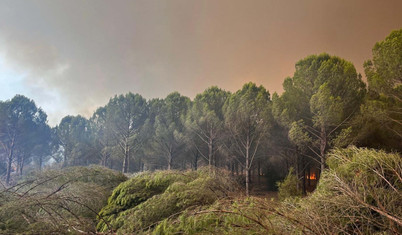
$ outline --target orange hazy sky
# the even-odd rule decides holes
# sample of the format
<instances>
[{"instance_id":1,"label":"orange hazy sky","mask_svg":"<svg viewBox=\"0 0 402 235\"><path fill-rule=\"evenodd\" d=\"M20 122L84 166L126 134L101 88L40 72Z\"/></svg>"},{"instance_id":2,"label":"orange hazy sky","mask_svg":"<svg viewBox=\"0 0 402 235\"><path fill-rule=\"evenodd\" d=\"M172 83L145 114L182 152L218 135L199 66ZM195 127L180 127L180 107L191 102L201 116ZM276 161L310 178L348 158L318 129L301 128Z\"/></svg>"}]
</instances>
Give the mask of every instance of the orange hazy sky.
<instances>
[{"instance_id":1,"label":"orange hazy sky","mask_svg":"<svg viewBox=\"0 0 402 235\"><path fill-rule=\"evenodd\" d=\"M145 98L164 97L175 90L191 98L214 84L226 90L235 91L248 81L263 85L271 92L281 92L284 78L293 74L295 62L307 56L324 52L341 57L354 63L358 72L363 73L362 63L371 57L371 50L375 42L382 40L393 30L402 28L402 0L331 0L249 0L182 0L104 1L100 0L86 1L35 1L1 0L0 5L0 100L10 99L17 93L30 97L49 114L50 124L54 125L66 114L82 114L88 116L99 106L106 104L111 96L129 91L142 94Z\"/></svg>"}]
</instances>

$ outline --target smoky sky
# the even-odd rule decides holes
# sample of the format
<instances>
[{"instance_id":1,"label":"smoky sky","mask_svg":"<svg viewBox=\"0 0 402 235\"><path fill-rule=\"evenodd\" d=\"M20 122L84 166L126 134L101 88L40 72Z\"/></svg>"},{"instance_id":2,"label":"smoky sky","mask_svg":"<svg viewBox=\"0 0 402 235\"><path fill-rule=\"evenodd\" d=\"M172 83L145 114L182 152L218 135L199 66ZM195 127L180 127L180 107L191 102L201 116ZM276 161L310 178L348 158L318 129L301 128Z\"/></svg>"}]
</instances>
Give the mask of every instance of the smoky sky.
<instances>
[{"instance_id":1,"label":"smoky sky","mask_svg":"<svg viewBox=\"0 0 402 235\"><path fill-rule=\"evenodd\" d=\"M211 86L216 85L227 90L236 91L246 82L250 81L263 85L271 92L282 92L282 81L288 76L292 76L295 63L306 56L324 52L341 57L354 63L358 71L364 75L362 66L363 62L371 57L371 49L376 42L384 39L391 31L402 27L402 1L340 0L336 1L318 0L266 0L262 1L252 0L204 0L194 1L188 0L100 1L61 1L55 0L37 1L0 0L0 55L6 67L19 75L24 92L48 113L50 124L55 125L66 114L90 116L96 107L106 104L111 96L128 92L138 93L147 98L164 97L175 90L191 98ZM15 77L3 77L1 84L11 83ZM2 89L10 89L2 86L0 93L10 92Z\"/></svg>"}]
</instances>

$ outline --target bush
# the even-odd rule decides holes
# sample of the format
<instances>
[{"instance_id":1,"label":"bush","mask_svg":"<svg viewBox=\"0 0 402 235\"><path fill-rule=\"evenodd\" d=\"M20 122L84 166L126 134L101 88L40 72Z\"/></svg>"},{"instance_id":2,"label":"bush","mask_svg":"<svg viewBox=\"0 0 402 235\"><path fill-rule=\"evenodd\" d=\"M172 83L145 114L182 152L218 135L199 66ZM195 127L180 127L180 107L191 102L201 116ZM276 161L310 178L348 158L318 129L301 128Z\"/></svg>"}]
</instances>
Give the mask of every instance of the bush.
<instances>
[{"instance_id":1,"label":"bush","mask_svg":"<svg viewBox=\"0 0 402 235\"><path fill-rule=\"evenodd\" d=\"M281 182L277 182L278 192L278 199L283 200L290 197L297 197L302 195L302 191L298 188L298 185L299 181L297 177L294 173L294 169L290 168L288 174L285 179Z\"/></svg>"},{"instance_id":2,"label":"bush","mask_svg":"<svg viewBox=\"0 0 402 235\"><path fill-rule=\"evenodd\" d=\"M72 167L61 170L49 170L41 172L34 172L18 182L18 184L10 188L1 190L0 195L0 233L49 234L49 233L66 234L95 231L96 216L98 211L107 203L107 199L110 195L113 188L126 179L123 174L101 167Z\"/></svg>"},{"instance_id":3,"label":"bush","mask_svg":"<svg viewBox=\"0 0 402 235\"><path fill-rule=\"evenodd\" d=\"M219 200L211 206L201 207L192 210L188 210L177 218L168 218L158 225L152 233L155 234L276 234L274 228L269 226L268 220L273 217L271 212L265 209L276 206L275 202L253 197L242 197L235 199L225 199Z\"/></svg>"},{"instance_id":4,"label":"bush","mask_svg":"<svg viewBox=\"0 0 402 235\"><path fill-rule=\"evenodd\" d=\"M303 199L296 203L285 203L283 208L285 214L307 227L302 227L311 233L324 234L364 234L381 233L402 234L402 179L402 159L400 155L373 150L352 147L345 149L337 149L328 154L327 164L329 168L322 173L318 187L312 195Z\"/></svg>"},{"instance_id":5,"label":"bush","mask_svg":"<svg viewBox=\"0 0 402 235\"><path fill-rule=\"evenodd\" d=\"M207 169L203 169L196 171L189 171L185 172L173 171L161 171L154 173L146 173L137 176L119 185L114 191L108 201L108 205L101 210L99 217L104 219L99 221L98 226L98 231L105 232L112 230L121 233L137 233L145 232L153 228L161 221L167 218L176 217L187 209L205 205L210 205L220 198L226 197L228 193L234 191L236 184L230 180L229 176L218 172L212 173Z\"/></svg>"},{"instance_id":6,"label":"bush","mask_svg":"<svg viewBox=\"0 0 402 235\"><path fill-rule=\"evenodd\" d=\"M337 149L328 154L328 168L322 173L318 187L312 194L303 198L288 197L278 205L273 202L257 198L239 199L235 201L221 200L210 206L187 211L177 218L166 219L156 227L154 234L208 234L212 233L227 234L402 234L402 158L398 153L387 153L380 151L352 147L347 149ZM293 175L291 171L287 178L279 187L285 189L284 196L291 195L295 187Z\"/></svg>"}]
</instances>

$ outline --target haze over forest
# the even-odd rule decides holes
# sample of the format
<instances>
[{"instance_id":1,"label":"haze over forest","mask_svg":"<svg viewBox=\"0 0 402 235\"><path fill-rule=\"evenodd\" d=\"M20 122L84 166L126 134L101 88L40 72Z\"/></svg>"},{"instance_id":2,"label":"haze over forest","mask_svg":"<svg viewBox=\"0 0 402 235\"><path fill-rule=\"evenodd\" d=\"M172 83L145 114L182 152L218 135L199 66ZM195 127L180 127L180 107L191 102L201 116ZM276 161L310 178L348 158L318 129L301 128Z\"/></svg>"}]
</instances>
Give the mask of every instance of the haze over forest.
<instances>
[{"instance_id":1,"label":"haze over forest","mask_svg":"<svg viewBox=\"0 0 402 235\"><path fill-rule=\"evenodd\" d=\"M235 0L209 1L7 1L0 1L0 234L310 234L402 234L402 25L402 1L239 1Z\"/></svg>"},{"instance_id":2,"label":"haze over forest","mask_svg":"<svg viewBox=\"0 0 402 235\"><path fill-rule=\"evenodd\" d=\"M325 1L319 0L297 1L225 1L86 1L78 3L74 1L14 1L5 0L0 2L0 100L11 99L16 94L22 94L35 100L38 106L42 107L49 116L49 122L53 126L60 122L62 116L79 114L89 117L97 107L104 105L114 95L130 92L138 93L147 98L162 98L175 90L191 98L214 84L233 93L245 83L250 81L263 85L271 92L282 92L282 82L288 76L292 76L295 62L311 54L327 53L339 56L352 62L364 77L363 62L370 58L373 44L381 40L393 30L401 27L402 17L402 2L398 0L380 1Z\"/></svg>"}]
</instances>

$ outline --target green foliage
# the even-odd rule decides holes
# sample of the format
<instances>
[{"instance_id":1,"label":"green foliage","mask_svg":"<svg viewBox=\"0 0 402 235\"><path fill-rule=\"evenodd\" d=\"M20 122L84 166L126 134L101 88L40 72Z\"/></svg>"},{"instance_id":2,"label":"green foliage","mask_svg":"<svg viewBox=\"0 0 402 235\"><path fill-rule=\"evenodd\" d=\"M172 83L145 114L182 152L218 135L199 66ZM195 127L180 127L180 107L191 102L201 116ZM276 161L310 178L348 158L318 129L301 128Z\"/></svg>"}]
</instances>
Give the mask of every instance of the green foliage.
<instances>
[{"instance_id":1,"label":"green foliage","mask_svg":"<svg viewBox=\"0 0 402 235\"><path fill-rule=\"evenodd\" d=\"M320 234L370 234L377 232L393 233L397 234L401 232L402 226L401 217L402 213L401 200L402 182L401 178L402 172L402 157L398 154L391 154L380 151L351 147L346 149L336 149L329 154L328 163L329 169L322 174L320 179L319 186L311 196L303 199L296 203L291 203L284 207L286 213L296 219L302 224L308 226L310 231Z\"/></svg>"},{"instance_id":2,"label":"green foliage","mask_svg":"<svg viewBox=\"0 0 402 235\"><path fill-rule=\"evenodd\" d=\"M355 120L354 127L354 144L361 146L365 146L390 150L402 151L402 117L402 52L402 28L392 32L386 39L375 44L373 48L373 56L372 60L366 61L364 65L366 75L368 82L368 86L369 92L364 105L361 108L361 115Z\"/></svg>"},{"instance_id":3,"label":"green foliage","mask_svg":"<svg viewBox=\"0 0 402 235\"><path fill-rule=\"evenodd\" d=\"M212 165L214 160L216 161L216 152L222 145L224 138L224 122L223 107L227 99L230 95L230 93L216 87L210 87L202 93L197 95L194 100L191 108L187 114L186 127L189 133L188 135L192 140L186 142L188 142L195 146L196 150L200 152L203 157L208 161L208 165Z\"/></svg>"},{"instance_id":4,"label":"green foliage","mask_svg":"<svg viewBox=\"0 0 402 235\"><path fill-rule=\"evenodd\" d=\"M369 84L369 88L374 90L379 93L383 93L389 96L397 96L393 98L401 99L401 95L400 90L402 86L402 66L401 68L402 60L402 29L399 29L392 32L382 41L376 43L373 48L373 56L372 60L366 61L364 65L367 77Z\"/></svg>"},{"instance_id":5,"label":"green foliage","mask_svg":"<svg viewBox=\"0 0 402 235\"><path fill-rule=\"evenodd\" d=\"M100 167L72 167L61 170L49 170L41 172L35 172L27 176L14 186L0 191L0 234L7 234L13 233L36 234L53 233L62 234L74 234L83 231L89 232L94 231L97 212L107 203L107 199L113 188L126 179L123 174L107 169Z\"/></svg>"},{"instance_id":6,"label":"green foliage","mask_svg":"<svg viewBox=\"0 0 402 235\"><path fill-rule=\"evenodd\" d=\"M108 201L108 205L102 209L99 215L100 220L97 227L98 231L105 232L111 229L120 233L137 233L144 232L158 224L161 221L169 217L174 217L189 208L212 204L218 199L224 197L230 192L234 190L235 184L225 175L217 172L213 173L206 169L202 169L198 171L181 172L171 171L162 171L154 173L144 173L132 178L128 181L123 183L116 188ZM109 229L108 225L112 226Z\"/></svg>"},{"instance_id":7,"label":"green foliage","mask_svg":"<svg viewBox=\"0 0 402 235\"><path fill-rule=\"evenodd\" d=\"M0 101L0 151L1 155L6 156L7 165L6 166L6 184L10 184L10 177L12 169L12 162L16 163L18 173L22 174L23 165L27 161L31 159L36 149L40 148L41 144L43 146L48 145L50 132L47 123L47 116L42 109L38 108L34 102L26 97L21 95L17 95L11 99L4 102Z\"/></svg>"},{"instance_id":8,"label":"green foliage","mask_svg":"<svg viewBox=\"0 0 402 235\"><path fill-rule=\"evenodd\" d=\"M297 177L294 172L294 168L290 168L288 174L285 179L281 182L277 182L278 190L278 199L283 200L290 197L297 197L302 195L302 191L298 188L299 181Z\"/></svg>"},{"instance_id":9,"label":"green foliage","mask_svg":"<svg viewBox=\"0 0 402 235\"><path fill-rule=\"evenodd\" d=\"M272 201L252 197L243 199L231 200L220 200L210 206L189 210L178 217L166 219L155 228L153 234L209 234L213 233L226 234L398 234L402 232L401 210L402 172L402 157L398 154L388 154L382 151L355 148L338 149L331 152L328 161L329 169L325 170L321 176L319 188L306 198L288 198L279 204ZM293 178L292 171L285 181Z\"/></svg>"},{"instance_id":10,"label":"green foliage","mask_svg":"<svg viewBox=\"0 0 402 235\"><path fill-rule=\"evenodd\" d=\"M263 87L250 82L241 87L243 88L230 96L223 107L225 120L225 126L230 136L228 143L230 154L236 156L239 163L242 162L246 172L246 193L249 194L249 186L250 180L249 173L257 154L263 155L262 147L262 143L268 139L273 123L273 119L271 113L271 102L269 92Z\"/></svg>"},{"instance_id":11,"label":"green foliage","mask_svg":"<svg viewBox=\"0 0 402 235\"><path fill-rule=\"evenodd\" d=\"M177 91L168 95L162 102L161 111L155 116L154 131L155 133L151 141L152 148L157 155L166 156L167 167L169 171L173 166L174 161L177 156L181 153L185 146L184 127L184 119L190 104L190 98L180 95Z\"/></svg>"},{"instance_id":12,"label":"green foliage","mask_svg":"<svg viewBox=\"0 0 402 235\"><path fill-rule=\"evenodd\" d=\"M93 133L89 120L79 115L77 116L67 116L62 119L60 123L55 129L57 137L54 141L57 141L57 144L63 147L63 166L89 165L89 163L98 163L98 159L94 159L93 148L90 146L92 142Z\"/></svg>"},{"instance_id":13,"label":"green foliage","mask_svg":"<svg viewBox=\"0 0 402 235\"><path fill-rule=\"evenodd\" d=\"M352 63L338 57L329 55L324 53L324 54L308 56L296 63L296 70L293 77L285 80L283 86L285 91L280 97L274 94L273 101L273 114L278 122L289 130L289 136L291 141L305 154L320 158L322 168L324 167L326 151L333 147L334 141L339 134L346 134L342 130L348 128L348 121L357 113L366 93L365 85L356 71Z\"/></svg>"},{"instance_id":14,"label":"green foliage","mask_svg":"<svg viewBox=\"0 0 402 235\"><path fill-rule=\"evenodd\" d=\"M107 125L113 138L113 146L115 146L118 151L117 156L122 163L122 172L127 174L129 167L129 162L131 155L135 153L140 149L145 138L142 132L143 126L146 120L148 113L148 108L147 101L140 95L129 92L128 94L113 97L105 107L105 122ZM107 145L112 145L112 143L108 143Z\"/></svg>"},{"instance_id":15,"label":"green foliage","mask_svg":"<svg viewBox=\"0 0 402 235\"><path fill-rule=\"evenodd\" d=\"M160 223L152 232L152 234L273 234L273 230L267 227L262 223L257 223L255 222L262 218L267 217L266 211L261 210L259 207L265 204L275 204L271 201L263 200L263 201L256 198L240 198L236 200L222 200L218 201L212 205L207 207L198 208L194 210L189 210L176 218L169 218Z\"/></svg>"},{"instance_id":16,"label":"green foliage","mask_svg":"<svg viewBox=\"0 0 402 235\"><path fill-rule=\"evenodd\" d=\"M297 146L301 149L303 150L307 149L307 146L311 145L313 141L308 132L306 131L307 127L304 122L303 120L298 120L300 121L293 122L290 127L288 134L290 141L291 141Z\"/></svg>"}]
</instances>

